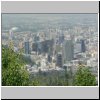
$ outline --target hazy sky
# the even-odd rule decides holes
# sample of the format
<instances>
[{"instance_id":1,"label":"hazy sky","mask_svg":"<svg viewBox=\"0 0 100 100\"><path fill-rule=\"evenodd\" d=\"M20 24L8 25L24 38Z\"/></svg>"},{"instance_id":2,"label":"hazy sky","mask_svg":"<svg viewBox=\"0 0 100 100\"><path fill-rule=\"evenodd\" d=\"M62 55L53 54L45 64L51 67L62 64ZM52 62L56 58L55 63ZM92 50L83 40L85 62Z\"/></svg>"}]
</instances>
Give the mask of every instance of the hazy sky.
<instances>
[{"instance_id":1,"label":"hazy sky","mask_svg":"<svg viewBox=\"0 0 100 100\"><path fill-rule=\"evenodd\" d=\"M10 18L68 18L66 17L71 18L78 18L76 19L80 18L81 19L88 18L92 19L90 18L95 19L97 19L97 14L2 14L2 18L6 20Z\"/></svg>"}]
</instances>

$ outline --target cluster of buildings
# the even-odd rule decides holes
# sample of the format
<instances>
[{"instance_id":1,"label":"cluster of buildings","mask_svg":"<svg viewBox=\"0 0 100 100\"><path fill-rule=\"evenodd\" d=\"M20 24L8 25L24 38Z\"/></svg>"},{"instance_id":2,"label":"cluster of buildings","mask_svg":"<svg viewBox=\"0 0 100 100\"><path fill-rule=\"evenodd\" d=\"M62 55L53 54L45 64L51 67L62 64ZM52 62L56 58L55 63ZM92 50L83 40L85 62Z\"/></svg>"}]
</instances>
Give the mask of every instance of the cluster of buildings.
<instances>
[{"instance_id":1,"label":"cluster of buildings","mask_svg":"<svg viewBox=\"0 0 100 100\"><path fill-rule=\"evenodd\" d=\"M57 29L52 28L45 31L43 30L39 32L34 33L30 32L19 32L13 33L13 35L10 39L12 39L13 43L16 48L16 52L23 50L23 55L32 59L30 60L35 62L35 64L31 65L32 64L27 64L26 66L30 73L39 72L40 70L42 71L59 70L64 70L65 67L73 73L75 73L79 64L83 65L84 66L89 67L93 74L96 74L94 75L98 76L98 33L96 29L95 31L95 28L87 26L86 28L82 28L81 26L75 26L74 28L66 30L63 30L59 28ZM9 35L8 36L8 40L7 38L2 40L2 44L7 45L9 38ZM7 37L5 33L2 33L3 35Z\"/></svg>"}]
</instances>

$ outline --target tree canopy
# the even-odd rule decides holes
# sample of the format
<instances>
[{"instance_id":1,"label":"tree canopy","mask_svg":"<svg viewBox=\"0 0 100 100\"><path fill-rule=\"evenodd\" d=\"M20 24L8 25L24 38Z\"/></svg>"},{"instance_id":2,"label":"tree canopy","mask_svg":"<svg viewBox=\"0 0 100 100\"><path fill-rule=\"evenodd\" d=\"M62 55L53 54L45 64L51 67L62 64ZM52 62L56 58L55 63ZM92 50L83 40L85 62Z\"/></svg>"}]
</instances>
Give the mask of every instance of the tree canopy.
<instances>
[{"instance_id":1,"label":"tree canopy","mask_svg":"<svg viewBox=\"0 0 100 100\"><path fill-rule=\"evenodd\" d=\"M77 71L74 78L74 85L79 86L95 86L96 84L96 79L94 75L90 72L89 68L84 66L80 66Z\"/></svg>"},{"instance_id":2,"label":"tree canopy","mask_svg":"<svg viewBox=\"0 0 100 100\"><path fill-rule=\"evenodd\" d=\"M7 46L6 49L3 45L2 48L2 85L5 86L21 86L28 85L29 78L29 74L27 70L26 70L24 66L24 62L22 61L21 56L20 54L14 52L14 50L10 47L8 48Z\"/></svg>"}]
</instances>

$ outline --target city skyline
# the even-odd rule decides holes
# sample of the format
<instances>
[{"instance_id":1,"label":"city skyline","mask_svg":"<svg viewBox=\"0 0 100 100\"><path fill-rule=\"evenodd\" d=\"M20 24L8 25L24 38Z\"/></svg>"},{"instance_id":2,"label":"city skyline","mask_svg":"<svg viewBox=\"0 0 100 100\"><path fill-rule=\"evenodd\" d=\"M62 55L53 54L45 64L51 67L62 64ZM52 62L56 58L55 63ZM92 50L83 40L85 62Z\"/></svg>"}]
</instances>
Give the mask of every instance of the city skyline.
<instances>
[{"instance_id":1,"label":"city skyline","mask_svg":"<svg viewBox=\"0 0 100 100\"><path fill-rule=\"evenodd\" d=\"M13 42L13 49L15 53L20 53L20 51L22 51L22 55L27 63L24 66L30 74L34 76L34 74L41 72L39 71L46 73L50 73L54 71L56 71L62 74L65 70L66 69L67 69L70 77L69 82L68 84L72 85L72 79L74 74L77 72L78 68L77 66L82 65L87 67L96 78L96 81L98 81L98 30L98 15L96 14L2 14L2 45L5 47L9 48L9 44Z\"/></svg>"}]
</instances>

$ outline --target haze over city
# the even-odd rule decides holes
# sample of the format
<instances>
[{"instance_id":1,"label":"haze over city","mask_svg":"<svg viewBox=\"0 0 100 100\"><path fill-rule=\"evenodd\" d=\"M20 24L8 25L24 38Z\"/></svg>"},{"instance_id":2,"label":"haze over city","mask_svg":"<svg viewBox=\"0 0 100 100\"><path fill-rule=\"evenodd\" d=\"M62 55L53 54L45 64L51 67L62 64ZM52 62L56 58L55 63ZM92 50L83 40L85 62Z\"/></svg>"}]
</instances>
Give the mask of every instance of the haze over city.
<instances>
[{"instance_id":1,"label":"haze over city","mask_svg":"<svg viewBox=\"0 0 100 100\"><path fill-rule=\"evenodd\" d=\"M14 52L19 54L21 50L21 52L24 60L26 62L24 66L26 69L30 74L31 79L38 76L38 72L40 75L45 77L46 76L50 77L52 79L50 75L54 77L57 75L65 82L66 82L66 78L63 78L65 70L66 69L69 76L70 76L67 81L69 83L66 85L72 85L73 77L77 71L79 65L89 68L90 72L96 77L96 81L98 82L98 15L96 14L2 14L2 45L6 48L8 48L10 43L12 43ZM42 82L41 81L42 85L46 85L46 84ZM58 83L62 86L62 83ZM56 85L54 84L53 84L51 85Z\"/></svg>"}]
</instances>

